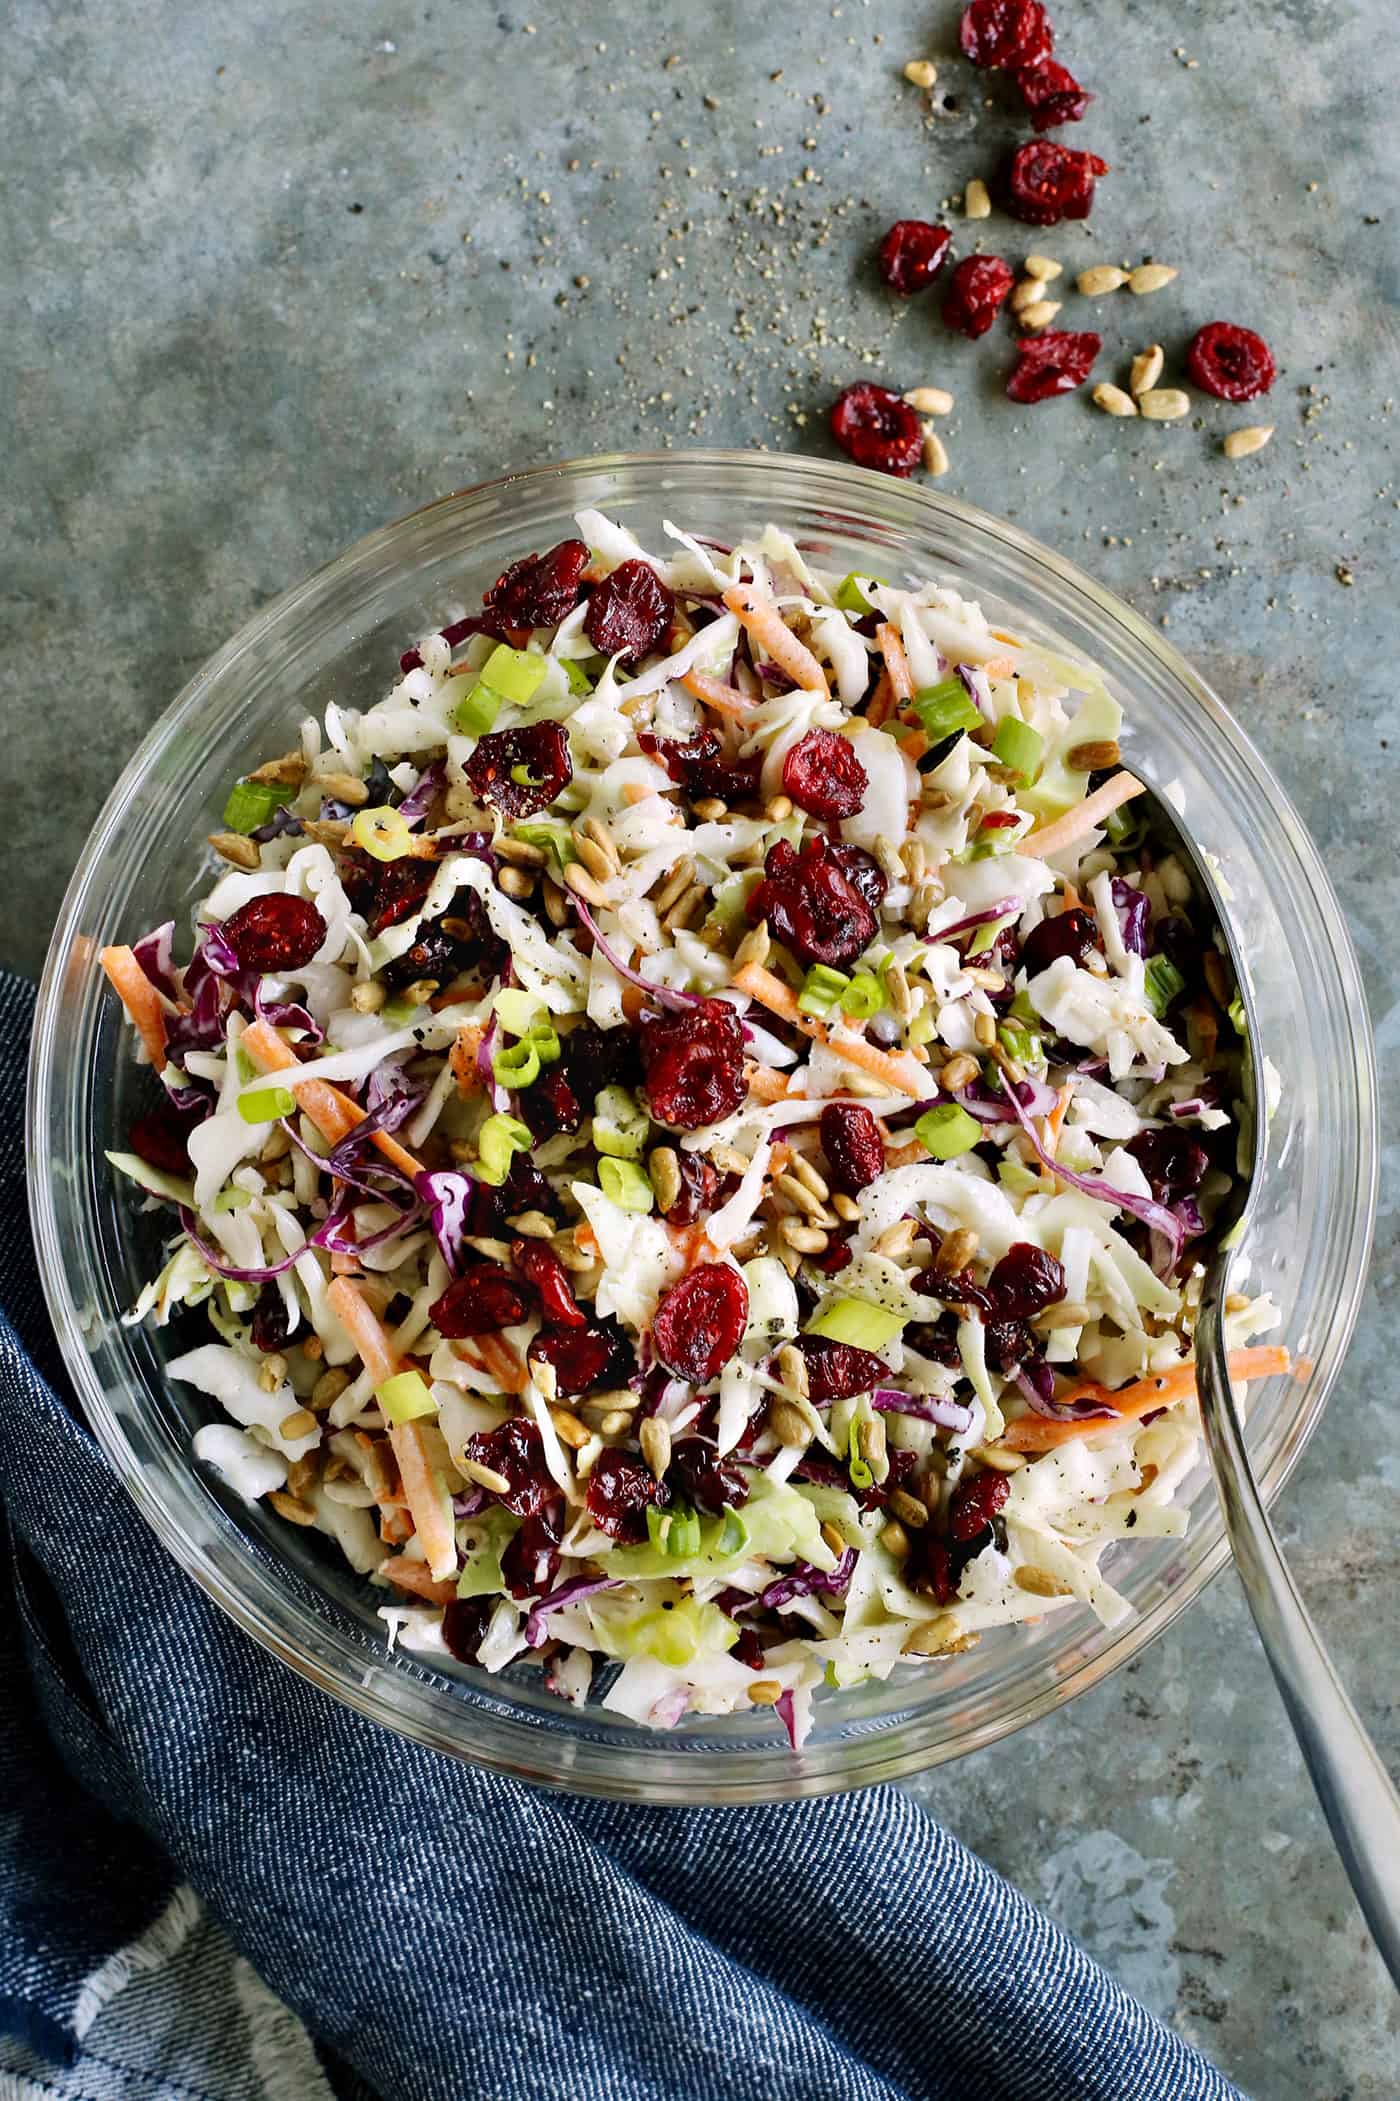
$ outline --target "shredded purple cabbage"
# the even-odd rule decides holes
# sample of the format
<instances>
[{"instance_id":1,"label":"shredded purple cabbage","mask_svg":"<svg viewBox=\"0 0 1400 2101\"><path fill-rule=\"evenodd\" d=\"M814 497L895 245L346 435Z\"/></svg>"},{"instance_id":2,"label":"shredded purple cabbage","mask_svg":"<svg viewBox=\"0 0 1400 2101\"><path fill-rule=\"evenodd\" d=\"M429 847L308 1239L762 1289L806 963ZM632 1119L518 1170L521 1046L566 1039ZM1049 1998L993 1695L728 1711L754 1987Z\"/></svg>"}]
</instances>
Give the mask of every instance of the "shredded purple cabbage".
<instances>
[{"instance_id":1,"label":"shredded purple cabbage","mask_svg":"<svg viewBox=\"0 0 1400 2101\"><path fill-rule=\"evenodd\" d=\"M1146 893L1115 875L1111 881L1112 900L1118 916L1122 940L1127 951L1145 958L1149 952L1149 934L1152 917L1150 903Z\"/></svg>"},{"instance_id":2,"label":"shredded purple cabbage","mask_svg":"<svg viewBox=\"0 0 1400 2101\"><path fill-rule=\"evenodd\" d=\"M766 1610L772 1610L798 1597L810 1595L833 1597L844 1595L855 1569L857 1559L856 1550L848 1546L833 1570L825 1572L806 1562L797 1562L791 1572L768 1586L750 1602Z\"/></svg>"},{"instance_id":3,"label":"shredded purple cabbage","mask_svg":"<svg viewBox=\"0 0 1400 2101\"><path fill-rule=\"evenodd\" d=\"M304 1033L307 1048L315 1048L325 1041L324 1032L304 1005L293 1002L270 1002L263 999L261 978L253 973L253 1004L256 1018L275 1027L289 1027L299 1029Z\"/></svg>"},{"instance_id":4,"label":"shredded purple cabbage","mask_svg":"<svg viewBox=\"0 0 1400 2101\"><path fill-rule=\"evenodd\" d=\"M171 920L154 929L133 945L133 954L140 968L157 991L173 1001L177 996L173 959L174 920Z\"/></svg>"},{"instance_id":5,"label":"shredded purple cabbage","mask_svg":"<svg viewBox=\"0 0 1400 2101\"><path fill-rule=\"evenodd\" d=\"M774 1705L774 1711L782 1723L788 1738L791 1749L795 1752L799 1749L794 1696L791 1690L785 1690Z\"/></svg>"},{"instance_id":6,"label":"shredded purple cabbage","mask_svg":"<svg viewBox=\"0 0 1400 2101\"><path fill-rule=\"evenodd\" d=\"M254 830L249 836L259 845L268 843L282 836L300 836L304 833L301 819L292 814L288 806L284 804L279 806L268 821Z\"/></svg>"},{"instance_id":7,"label":"shredded purple cabbage","mask_svg":"<svg viewBox=\"0 0 1400 2101\"><path fill-rule=\"evenodd\" d=\"M422 773L412 789L398 804L398 814L411 826L418 824L425 818L434 799L442 787L446 772L446 761L438 760L429 765Z\"/></svg>"},{"instance_id":8,"label":"shredded purple cabbage","mask_svg":"<svg viewBox=\"0 0 1400 2101\"><path fill-rule=\"evenodd\" d=\"M1008 1100L1013 1085L1007 1080L1000 1091L991 1089L985 1081L979 1080L955 1094L954 1099L980 1123L999 1124L1017 1120L1017 1109ZM1056 1092L1045 1082L1029 1077L1015 1085L1020 1104L1029 1114L1044 1115L1052 1112L1057 1099Z\"/></svg>"},{"instance_id":9,"label":"shredded purple cabbage","mask_svg":"<svg viewBox=\"0 0 1400 2101\"><path fill-rule=\"evenodd\" d=\"M191 1000L190 1008L170 1021L167 1030L167 1055L173 1062L180 1063L189 1051L216 1052L223 1046L224 1036L225 992L223 979L207 971L192 989L190 983L192 970L186 974L186 988Z\"/></svg>"},{"instance_id":10,"label":"shredded purple cabbage","mask_svg":"<svg viewBox=\"0 0 1400 2101\"><path fill-rule=\"evenodd\" d=\"M429 1222L444 1261L453 1277L461 1273L474 1183L471 1177L460 1170L422 1171L415 1179L415 1190L428 1211Z\"/></svg>"},{"instance_id":11,"label":"shredded purple cabbage","mask_svg":"<svg viewBox=\"0 0 1400 2101\"><path fill-rule=\"evenodd\" d=\"M1016 897L1010 897L971 913L937 932L921 937L928 943L946 942L961 934L1001 919L1020 915L1024 908L1023 901Z\"/></svg>"},{"instance_id":12,"label":"shredded purple cabbage","mask_svg":"<svg viewBox=\"0 0 1400 2101\"><path fill-rule=\"evenodd\" d=\"M558 1608L581 1597L618 1586L620 1579L601 1577L579 1577L566 1582L539 1600L530 1611L525 1624L525 1638L529 1648L538 1648L547 1636L546 1619Z\"/></svg>"},{"instance_id":13,"label":"shredded purple cabbage","mask_svg":"<svg viewBox=\"0 0 1400 2101\"><path fill-rule=\"evenodd\" d=\"M659 1004L674 1012L684 1011L703 1004L701 996L654 983L630 967L610 945L599 929L587 907L573 890L565 893L583 924L606 959L620 976L647 994Z\"/></svg>"},{"instance_id":14,"label":"shredded purple cabbage","mask_svg":"<svg viewBox=\"0 0 1400 2101\"><path fill-rule=\"evenodd\" d=\"M1041 1163L1060 1179L1089 1197L1135 1216L1163 1240L1169 1249L1173 1266L1180 1257L1185 1237L1181 1222L1172 1210L1152 1199L1121 1190L1102 1178L1078 1174L1048 1152L1034 1126L1030 1115L1017 1098L1020 1090L1007 1084L1006 1093L1013 1106L1015 1114Z\"/></svg>"},{"instance_id":15,"label":"shredded purple cabbage","mask_svg":"<svg viewBox=\"0 0 1400 2101\"><path fill-rule=\"evenodd\" d=\"M1050 1367L1042 1363L1034 1366L1018 1366L1013 1373L1013 1380L1035 1414L1047 1420L1063 1422L1096 1419L1107 1421L1119 1419L1117 1411L1090 1398L1064 1403L1056 1401L1053 1396L1054 1376ZM1048 1378L1036 1378L1035 1374L1048 1374Z\"/></svg>"},{"instance_id":16,"label":"shredded purple cabbage","mask_svg":"<svg viewBox=\"0 0 1400 2101\"><path fill-rule=\"evenodd\" d=\"M958 664L953 667L954 674L960 681L968 694L985 718L991 719L991 693L986 673L964 664Z\"/></svg>"},{"instance_id":17,"label":"shredded purple cabbage","mask_svg":"<svg viewBox=\"0 0 1400 2101\"><path fill-rule=\"evenodd\" d=\"M871 1404L876 1411L900 1413L958 1433L966 1433L972 1426L974 1411L953 1399L932 1395L911 1396L892 1388L876 1388L871 1394Z\"/></svg>"}]
</instances>

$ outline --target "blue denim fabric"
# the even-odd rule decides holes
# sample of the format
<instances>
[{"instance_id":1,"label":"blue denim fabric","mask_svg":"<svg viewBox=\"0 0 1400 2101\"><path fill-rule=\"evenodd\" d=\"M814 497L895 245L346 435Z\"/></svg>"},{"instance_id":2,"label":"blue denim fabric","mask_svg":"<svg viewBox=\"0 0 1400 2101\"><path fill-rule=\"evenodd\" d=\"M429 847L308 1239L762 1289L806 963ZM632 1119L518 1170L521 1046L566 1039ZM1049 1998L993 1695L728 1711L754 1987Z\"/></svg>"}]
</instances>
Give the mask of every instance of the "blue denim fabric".
<instances>
[{"instance_id":1,"label":"blue denim fabric","mask_svg":"<svg viewBox=\"0 0 1400 2101\"><path fill-rule=\"evenodd\" d=\"M29 993L0 980L0 1373L0 1501L10 1524L0 1719L0 2022L56 2059L76 2049L83 1980L161 1915L178 1883L190 1884L235 1946L341 2064L387 2101L839 2101L1240 2101L1235 2088L1131 1998L1026 1900L893 1788L804 1805L736 1810L649 1810L557 1797L461 1767L388 1737L287 1672L226 1621L155 1543L71 1408L42 1310L24 1218L19 1124Z\"/></svg>"}]
</instances>

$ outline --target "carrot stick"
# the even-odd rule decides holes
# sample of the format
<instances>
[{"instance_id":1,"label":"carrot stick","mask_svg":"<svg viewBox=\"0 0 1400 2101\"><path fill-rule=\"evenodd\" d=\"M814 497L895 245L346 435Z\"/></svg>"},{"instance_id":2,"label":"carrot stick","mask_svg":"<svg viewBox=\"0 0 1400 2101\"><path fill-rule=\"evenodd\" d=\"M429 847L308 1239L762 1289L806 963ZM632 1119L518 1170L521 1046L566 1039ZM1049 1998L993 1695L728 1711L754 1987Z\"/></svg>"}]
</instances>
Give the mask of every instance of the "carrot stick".
<instances>
[{"instance_id":1,"label":"carrot stick","mask_svg":"<svg viewBox=\"0 0 1400 2101\"><path fill-rule=\"evenodd\" d=\"M328 1287L327 1300L332 1310L350 1334L376 1389L396 1375L400 1365L385 1328L355 1283L348 1278L337 1276Z\"/></svg>"},{"instance_id":2,"label":"carrot stick","mask_svg":"<svg viewBox=\"0 0 1400 2101\"><path fill-rule=\"evenodd\" d=\"M910 761L915 764L931 747L925 734L920 729L910 729L896 740L899 748Z\"/></svg>"},{"instance_id":3,"label":"carrot stick","mask_svg":"<svg viewBox=\"0 0 1400 2101\"><path fill-rule=\"evenodd\" d=\"M425 1562L394 1556L384 1562L378 1572L400 1590L438 1605L445 1605L456 1596L456 1582L435 1580Z\"/></svg>"},{"instance_id":4,"label":"carrot stick","mask_svg":"<svg viewBox=\"0 0 1400 2101\"><path fill-rule=\"evenodd\" d=\"M829 685L825 670L813 653L790 631L771 602L757 598L751 585L738 585L723 593L723 602L771 659L803 689L829 695Z\"/></svg>"},{"instance_id":5,"label":"carrot stick","mask_svg":"<svg viewBox=\"0 0 1400 2101\"><path fill-rule=\"evenodd\" d=\"M901 706L912 698L915 690L911 671L899 632L891 623L882 622L876 630L876 642L881 652L896 704Z\"/></svg>"},{"instance_id":6,"label":"carrot stick","mask_svg":"<svg viewBox=\"0 0 1400 2101\"><path fill-rule=\"evenodd\" d=\"M451 1500L434 1457L424 1420L415 1419L390 1426L389 1437L400 1471L408 1509L432 1579L443 1581L456 1575L456 1542Z\"/></svg>"},{"instance_id":7,"label":"carrot stick","mask_svg":"<svg viewBox=\"0 0 1400 2101\"><path fill-rule=\"evenodd\" d=\"M99 961L137 1030L153 1068L160 1073L166 1062L166 1010L160 994L142 969L132 949L126 946L108 946L99 953Z\"/></svg>"},{"instance_id":8,"label":"carrot stick","mask_svg":"<svg viewBox=\"0 0 1400 2101\"><path fill-rule=\"evenodd\" d=\"M1058 819L1028 834L1019 844L1018 852L1043 858L1057 853L1088 833L1116 808L1144 792L1144 785L1128 772L1120 770L1082 803Z\"/></svg>"},{"instance_id":9,"label":"carrot stick","mask_svg":"<svg viewBox=\"0 0 1400 2101\"><path fill-rule=\"evenodd\" d=\"M882 1080L891 1089L918 1101L927 1093L927 1076L911 1058L892 1055L862 1041L847 1042L834 1039L824 1025L800 1013L796 997L782 980L758 964L747 964L733 975L733 985L850 1064L856 1065Z\"/></svg>"},{"instance_id":10,"label":"carrot stick","mask_svg":"<svg viewBox=\"0 0 1400 2101\"><path fill-rule=\"evenodd\" d=\"M299 1063L295 1053L268 1023L259 1020L244 1030L240 1043L261 1071L289 1073L288 1084L298 1103L325 1138L334 1146L365 1119L366 1112L338 1089L312 1076L298 1080L294 1070ZM371 1142L389 1160L412 1178L422 1171L422 1163L390 1134L375 1130Z\"/></svg>"},{"instance_id":11,"label":"carrot stick","mask_svg":"<svg viewBox=\"0 0 1400 2101\"><path fill-rule=\"evenodd\" d=\"M459 1093L467 1097L480 1090L482 1084L476 1062L483 1032L478 1024L463 1024L457 1031L449 1056L449 1062Z\"/></svg>"},{"instance_id":12,"label":"carrot stick","mask_svg":"<svg viewBox=\"0 0 1400 2101\"><path fill-rule=\"evenodd\" d=\"M866 722L873 728L880 728L894 711L896 703L893 687L887 670L882 670L865 714Z\"/></svg>"},{"instance_id":13,"label":"carrot stick","mask_svg":"<svg viewBox=\"0 0 1400 2101\"><path fill-rule=\"evenodd\" d=\"M723 715L738 720L745 720L751 713L755 703L738 689L705 673L690 670L680 681L685 688L707 705Z\"/></svg>"},{"instance_id":14,"label":"carrot stick","mask_svg":"<svg viewBox=\"0 0 1400 2101\"><path fill-rule=\"evenodd\" d=\"M744 1068L750 1097L758 1102L769 1104L784 1100L788 1092L787 1080L779 1071L767 1066L751 1062Z\"/></svg>"},{"instance_id":15,"label":"carrot stick","mask_svg":"<svg viewBox=\"0 0 1400 2101\"><path fill-rule=\"evenodd\" d=\"M986 660L981 667L989 677L1000 678L1010 677L1014 671L1014 661L1009 657L1000 657Z\"/></svg>"},{"instance_id":16,"label":"carrot stick","mask_svg":"<svg viewBox=\"0 0 1400 2101\"><path fill-rule=\"evenodd\" d=\"M484 1369L496 1379L504 1391L514 1394L522 1393L528 1382L528 1374L525 1366L513 1348L498 1335L490 1334L474 1338L474 1345Z\"/></svg>"},{"instance_id":17,"label":"carrot stick","mask_svg":"<svg viewBox=\"0 0 1400 2101\"><path fill-rule=\"evenodd\" d=\"M997 1443L1015 1451L1044 1452L1074 1439L1114 1428L1119 1424L1194 1396L1196 1389L1194 1360L1189 1360L1165 1374L1154 1376L1114 1391L1086 1380L1058 1399L1066 1402L1091 1398L1115 1409L1118 1417L1055 1421L1029 1415L1011 1424ZM1231 1378L1242 1381L1285 1374L1292 1366L1289 1351L1281 1346L1259 1346L1233 1351L1228 1358Z\"/></svg>"},{"instance_id":18,"label":"carrot stick","mask_svg":"<svg viewBox=\"0 0 1400 2101\"><path fill-rule=\"evenodd\" d=\"M1074 1091L1072 1083L1066 1083L1058 1091L1055 1107L1045 1119L1045 1147L1052 1157L1056 1154L1059 1136Z\"/></svg>"}]
</instances>

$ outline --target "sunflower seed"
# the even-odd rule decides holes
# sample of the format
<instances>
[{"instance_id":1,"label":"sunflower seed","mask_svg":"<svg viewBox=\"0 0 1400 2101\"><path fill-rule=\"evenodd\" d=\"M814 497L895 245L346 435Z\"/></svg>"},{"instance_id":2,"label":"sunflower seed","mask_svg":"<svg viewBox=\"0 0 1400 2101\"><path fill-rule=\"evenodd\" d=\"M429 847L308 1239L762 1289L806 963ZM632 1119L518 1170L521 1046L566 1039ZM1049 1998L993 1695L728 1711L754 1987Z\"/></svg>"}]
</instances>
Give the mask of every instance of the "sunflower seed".
<instances>
[{"instance_id":1,"label":"sunflower seed","mask_svg":"<svg viewBox=\"0 0 1400 2101\"><path fill-rule=\"evenodd\" d=\"M937 67L926 58L909 61L903 68L903 77L912 84L926 91L932 89L937 79Z\"/></svg>"},{"instance_id":2,"label":"sunflower seed","mask_svg":"<svg viewBox=\"0 0 1400 2101\"><path fill-rule=\"evenodd\" d=\"M1248 426L1229 432L1223 440L1222 449L1226 457L1233 460L1249 456L1265 447L1273 435L1274 426Z\"/></svg>"},{"instance_id":3,"label":"sunflower seed","mask_svg":"<svg viewBox=\"0 0 1400 2101\"><path fill-rule=\"evenodd\" d=\"M1088 268L1079 273L1076 280L1076 288L1081 295L1092 298L1100 297L1115 291L1123 286L1127 280L1126 273L1116 266L1100 264Z\"/></svg>"},{"instance_id":4,"label":"sunflower seed","mask_svg":"<svg viewBox=\"0 0 1400 2101\"><path fill-rule=\"evenodd\" d=\"M286 1520L301 1527L313 1526L316 1521L314 1510L293 1496L279 1490L271 1493L267 1499L271 1506Z\"/></svg>"},{"instance_id":5,"label":"sunflower seed","mask_svg":"<svg viewBox=\"0 0 1400 2101\"><path fill-rule=\"evenodd\" d=\"M948 473L951 463L945 445L936 432L929 428L924 432L922 451L922 463L925 470L930 476L936 478Z\"/></svg>"},{"instance_id":6,"label":"sunflower seed","mask_svg":"<svg viewBox=\"0 0 1400 2101\"><path fill-rule=\"evenodd\" d=\"M1190 414L1190 399L1183 390L1174 388L1149 388L1138 396L1138 405L1141 414L1150 420L1179 420Z\"/></svg>"},{"instance_id":7,"label":"sunflower seed","mask_svg":"<svg viewBox=\"0 0 1400 2101\"><path fill-rule=\"evenodd\" d=\"M1064 265L1052 258L1039 254L1033 254L1026 257L1023 268L1026 276L1041 282L1051 282L1062 274Z\"/></svg>"},{"instance_id":8,"label":"sunflower seed","mask_svg":"<svg viewBox=\"0 0 1400 2101\"><path fill-rule=\"evenodd\" d=\"M954 405L954 397L951 392L934 386L922 386L907 391L902 398L921 415L944 415L952 412Z\"/></svg>"},{"instance_id":9,"label":"sunflower seed","mask_svg":"<svg viewBox=\"0 0 1400 2101\"><path fill-rule=\"evenodd\" d=\"M218 832L208 836L208 843L220 857L231 865L248 870L257 869L260 865L260 849L256 841L241 834L230 832Z\"/></svg>"},{"instance_id":10,"label":"sunflower seed","mask_svg":"<svg viewBox=\"0 0 1400 2101\"><path fill-rule=\"evenodd\" d=\"M1120 746L1115 739L1090 740L1072 747L1066 755L1066 765L1072 770L1086 773L1118 766L1121 755Z\"/></svg>"},{"instance_id":11,"label":"sunflower seed","mask_svg":"<svg viewBox=\"0 0 1400 2101\"><path fill-rule=\"evenodd\" d=\"M672 1451L672 1438L669 1425L658 1416L652 1416L641 1422L639 1440L643 1456L654 1477L658 1482L663 1479L670 1463Z\"/></svg>"},{"instance_id":12,"label":"sunflower seed","mask_svg":"<svg viewBox=\"0 0 1400 2101\"><path fill-rule=\"evenodd\" d=\"M1149 294L1163 288L1175 279L1179 273L1176 268L1156 263L1148 263L1136 267L1129 273L1127 281L1131 292L1138 295Z\"/></svg>"},{"instance_id":13,"label":"sunflower seed","mask_svg":"<svg viewBox=\"0 0 1400 2101\"><path fill-rule=\"evenodd\" d=\"M979 220L990 217L991 207L990 195L986 183L980 179L975 178L966 183L964 195L964 214L968 219Z\"/></svg>"},{"instance_id":14,"label":"sunflower seed","mask_svg":"<svg viewBox=\"0 0 1400 2101\"><path fill-rule=\"evenodd\" d=\"M1155 388L1164 366L1164 354L1160 345L1154 344L1134 357L1131 369L1130 388L1135 398Z\"/></svg>"},{"instance_id":15,"label":"sunflower seed","mask_svg":"<svg viewBox=\"0 0 1400 2101\"><path fill-rule=\"evenodd\" d=\"M682 1186L678 1154L672 1147L662 1146L651 1151L648 1160L648 1169L658 1209L663 1214L669 1211L679 1199Z\"/></svg>"},{"instance_id":16,"label":"sunflower seed","mask_svg":"<svg viewBox=\"0 0 1400 2101\"><path fill-rule=\"evenodd\" d=\"M1138 413L1137 406L1131 395L1110 382L1101 382L1093 389L1092 398L1096 406L1106 413L1116 417L1132 417Z\"/></svg>"}]
</instances>

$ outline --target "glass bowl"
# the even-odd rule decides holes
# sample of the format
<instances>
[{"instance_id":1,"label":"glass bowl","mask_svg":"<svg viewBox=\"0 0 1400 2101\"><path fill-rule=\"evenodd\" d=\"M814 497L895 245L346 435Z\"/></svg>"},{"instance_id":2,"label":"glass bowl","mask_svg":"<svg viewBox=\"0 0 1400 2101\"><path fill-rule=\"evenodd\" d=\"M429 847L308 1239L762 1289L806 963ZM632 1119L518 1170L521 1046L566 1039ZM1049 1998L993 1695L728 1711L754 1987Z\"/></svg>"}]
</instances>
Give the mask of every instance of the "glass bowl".
<instances>
[{"instance_id":1,"label":"glass bowl","mask_svg":"<svg viewBox=\"0 0 1400 2101\"><path fill-rule=\"evenodd\" d=\"M820 1697L809 1743L793 1756L770 1713L689 1721L664 1734L555 1700L528 1677L449 1676L385 1649L377 1595L331 1559L326 1542L232 1501L188 1453L203 1403L162 1375L166 1335L118 1320L151 1271L153 1226L116 1186L102 1155L124 1132L140 1079L95 959L97 948L189 911L207 881L201 848L234 777L293 740L298 719L332 699L367 706L395 679L398 652L478 598L511 559L567 536L577 508L597 505L661 548L663 518L726 541L771 519L838 574L860 566L898 580L940 577L980 600L993 618L1097 664L1126 707L1132 758L1158 783L1180 780L1191 830L1228 883L1237 949L1248 961L1262 1042L1284 1083L1249 1235L1255 1289L1271 1289L1283 1313L1282 1335L1311 1371L1254 1388L1248 1442L1267 1497L1278 1492L1319 1418L1357 1319L1374 1206L1375 1091L1361 982L1341 914L1318 855L1274 778L1215 695L1156 632L1081 572L1005 523L929 490L813 459L697 453L604 456L504 478L440 501L372 535L259 614L195 677L145 740L111 794L74 874L49 951L35 1030L29 1111L32 1216L50 1309L80 1400L113 1465L170 1552L241 1627L312 1682L387 1727L438 1750L547 1785L648 1802L731 1802L818 1794L898 1776L984 1746L1104 1679L1171 1623L1223 1564L1227 1551L1208 1473L1197 1471L1187 1538L1113 1547L1111 1577L1137 1607L1134 1620L1109 1632L1078 1606L988 1636L977 1648L887 1683Z\"/></svg>"}]
</instances>

